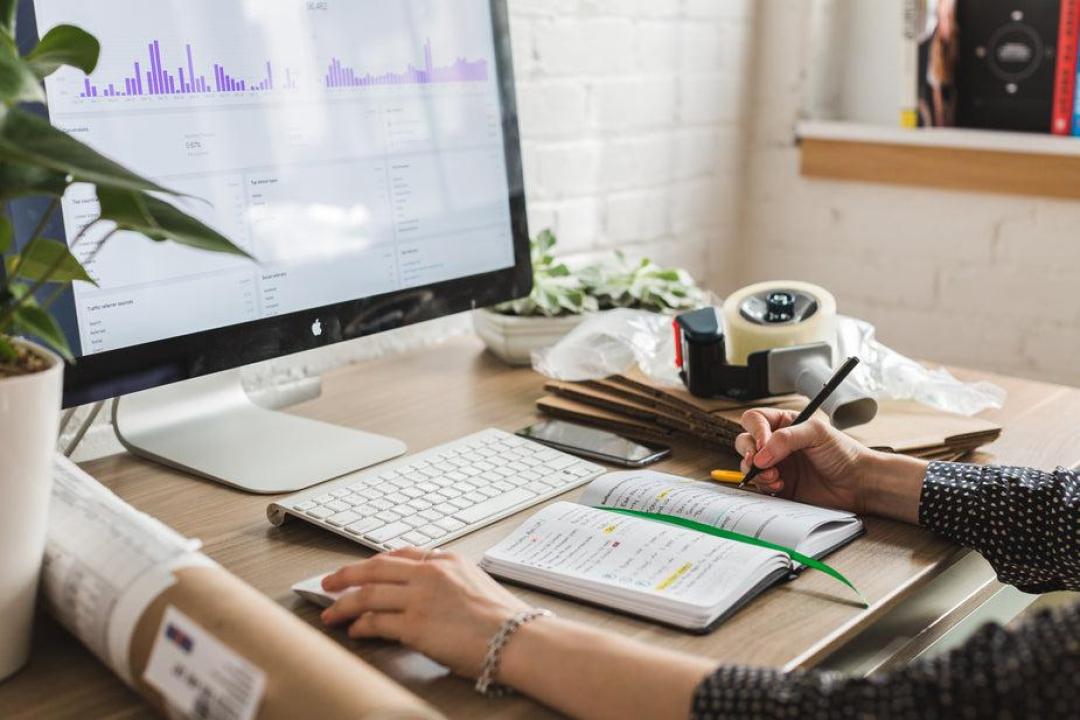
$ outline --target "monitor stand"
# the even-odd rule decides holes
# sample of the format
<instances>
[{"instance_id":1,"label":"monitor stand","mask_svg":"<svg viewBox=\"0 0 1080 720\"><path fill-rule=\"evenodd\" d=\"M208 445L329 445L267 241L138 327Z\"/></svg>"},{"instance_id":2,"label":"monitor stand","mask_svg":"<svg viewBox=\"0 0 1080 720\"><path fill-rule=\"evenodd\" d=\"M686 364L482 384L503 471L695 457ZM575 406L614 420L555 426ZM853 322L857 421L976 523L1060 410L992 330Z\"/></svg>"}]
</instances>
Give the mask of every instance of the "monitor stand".
<instances>
[{"instance_id":1,"label":"monitor stand","mask_svg":"<svg viewBox=\"0 0 1080 720\"><path fill-rule=\"evenodd\" d=\"M255 404L242 387L239 369L163 386L119 398L114 405L113 424L121 443L132 453L251 493L276 494L296 491L404 454L407 446L401 441L263 408Z\"/></svg>"}]
</instances>

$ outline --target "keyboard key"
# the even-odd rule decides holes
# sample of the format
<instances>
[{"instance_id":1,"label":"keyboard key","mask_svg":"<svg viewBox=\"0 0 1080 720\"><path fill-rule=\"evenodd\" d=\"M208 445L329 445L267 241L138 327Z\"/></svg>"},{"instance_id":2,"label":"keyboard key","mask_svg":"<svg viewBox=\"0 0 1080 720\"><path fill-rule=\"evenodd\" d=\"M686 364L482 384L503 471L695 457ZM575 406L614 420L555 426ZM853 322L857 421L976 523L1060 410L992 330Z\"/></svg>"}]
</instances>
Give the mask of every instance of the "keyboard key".
<instances>
[{"instance_id":1,"label":"keyboard key","mask_svg":"<svg viewBox=\"0 0 1080 720\"><path fill-rule=\"evenodd\" d=\"M485 501L489 497L493 497L495 495L489 496L477 491L473 491L468 493L463 497L468 500L475 504L476 503Z\"/></svg>"},{"instance_id":2,"label":"keyboard key","mask_svg":"<svg viewBox=\"0 0 1080 720\"><path fill-rule=\"evenodd\" d=\"M432 509L444 516L448 515L452 515L456 513L459 509L457 506L447 503L443 503L436 506Z\"/></svg>"},{"instance_id":3,"label":"keyboard key","mask_svg":"<svg viewBox=\"0 0 1080 720\"><path fill-rule=\"evenodd\" d=\"M548 462L547 466L552 469L561 470L576 464L578 459L569 455L564 455Z\"/></svg>"},{"instance_id":4,"label":"keyboard key","mask_svg":"<svg viewBox=\"0 0 1080 720\"><path fill-rule=\"evenodd\" d=\"M387 549L391 551L401 549L410 546L410 543L400 538L396 538L388 541L383 544Z\"/></svg>"},{"instance_id":5,"label":"keyboard key","mask_svg":"<svg viewBox=\"0 0 1080 720\"><path fill-rule=\"evenodd\" d=\"M399 472L391 470L382 473L378 475L379 479L386 481L389 481L400 476Z\"/></svg>"},{"instance_id":6,"label":"keyboard key","mask_svg":"<svg viewBox=\"0 0 1080 720\"><path fill-rule=\"evenodd\" d=\"M408 498L412 499L421 497L425 494L423 491L415 487L411 487L402 488L400 492Z\"/></svg>"},{"instance_id":7,"label":"keyboard key","mask_svg":"<svg viewBox=\"0 0 1080 720\"><path fill-rule=\"evenodd\" d=\"M467 509L463 509L454 513L454 517L467 524L475 523L516 506L533 498L535 494L523 488L517 488L512 491L508 492Z\"/></svg>"},{"instance_id":8,"label":"keyboard key","mask_svg":"<svg viewBox=\"0 0 1080 720\"><path fill-rule=\"evenodd\" d=\"M514 489L514 485L504 480L500 480L490 486L496 489L503 492L507 492Z\"/></svg>"},{"instance_id":9,"label":"keyboard key","mask_svg":"<svg viewBox=\"0 0 1080 720\"><path fill-rule=\"evenodd\" d=\"M466 524L452 518L444 518L434 522L434 524L448 532L454 532L465 527Z\"/></svg>"},{"instance_id":10,"label":"keyboard key","mask_svg":"<svg viewBox=\"0 0 1080 720\"><path fill-rule=\"evenodd\" d=\"M392 523L401 519L401 515L391 510L386 510L377 514L376 517L386 523Z\"/></svg>"},{"instance_id":11,"label":"keyboard key","mask_svg":"<svg viewBox=\"0 0 1080 720\"><path fill-rule=\"evenodd\" d=\"M426 493L438 491L439 487L431 482L422 482L418 484L417 483L416 487Z\"/></svg>"},{"instance_id":12,"label":"keyboard key","mask_svg":"<svg viewBox=\"0 0 1080 720\"><path fill-rule=\"evenodd\" d=\"M429 522L418 515L407 515L402 518L402 521L414 528L418 528L427 524Z\"/></svg>"},{"instance_id":13,"label":"keyboard key","mask_svg":"<svg viewBox=\"0 0 1080 720\"><path fill-rule=\"evenodd\" d=\"M402 536L401 539L415 546L421 546L431 542L431 538L415 530Z\"/></svg>"},{"instance_id":14,"label":"keyboard key","mask_svg":"<svg viewBox=\"0 0 1080 720\"><path fill-rule=\"evenodd\" d=\"M395 522L372 531L365 534L365 537L371 541L377 543L384 543L404 533L409 532L411 528L406 524L402 522Z\"/></svg>"},{"instance_id":15,"label":"keyboard key","mask_svg":"<svg viewBox=\"0 0 1080 720\"><path fill-rule=\"evenodd\" d=\"M427 524L420 527L419 531L433 539L437 539L446 535L447 531L437 525L431 524Z\"/></svg>"},{"instance_id":16,"label":"keyboard key","mask_svg":"<svg viewBox=\"0 0 1080 720\"><path fill-rule=\"evenodd\" d=\"M333 511L320 507L316 507L305 512L307 515L313 518L320 520L327 518L334 514Z\"/></svg>"},{"instance_id":17,"label":"keyboard key","mask_svg":"<svg viewBox=\"0 0 1080 720\"><path fill-rule=\"evenodd\" d=\"M425 519L433 522L441 519L446 515L433 509L427 509L418 513L418 516Z\"/></svg>"},{"instance_id":18,"label":"keyboard key","mask_svg":"<svg viewBox=\"0 0 1080 720\"><path fill-rule=\"evenodd\" d=\"M501 494L499 490L492 486L483 486L478 489L477 493L478 493L486 497L495 497Z\"/></svg>"},{"instance_id":19,"label":"keyboard key","mask_svg":"<svg viewBox=\"0 0 1080 720\"><path fill-rule=\"evenodd\" d=\"M356 535L362 535L381 527L383 522L374 517L370 517L352 524L346 527L346 531Z\"/></svg>"},{"instance_id":20,"label":"keyboard key","mask_svg":"<svg viewBox=\"0 0 1080 720\"><path fill-rule=\"evenodd\" d=\"M463 509L471 507L476 504L475 502L470 500L463 496L463 497L454 498L449 503L454 506L458 509Z\"/></svg>"},{"instance_id":21,"label":"keyboard key","mask_svg":"<svg viewBox=\"0 0 1080 720\"><path fill-rule=\"evenodd\" d=\"M429 502L425 499L421 498L416 498L418 499L411 500L407 505L417 511L425 510L433 506L431 502Z\"/></svg>"},{"instance_id":22,"label":"keyboard key","mask_svg":"<svg viewBox=\"0 0 1080 720\"><path fill-rule=\"evenodd\" d=\"M350 510L348 511L340 512L326 519L329 524L340 527L343 527L361 519L360 515Z\"/></svg>"},{"instance_id":23,"label":"keyboard key","mask_svg":"<svg viewBox=\"0 0 1080 720\"><path fill-rule=\"evenodd\" d=\"M321 505L332 501L335 498L331 495L327 494L324 494L314 498L314 502L315 502Z\"/></svg>"},{"instance_id":24,"label":"keyboard key","mask_svg":"<svg viewBox=\"0 0 1080 720\"><path fill-rule=\"evenodd\" d=\"M462 494L459 490L451 487L447 487L449 488L444 488L439 492L448 499L452 499L458 497Z\"/></svg>"},{"instance_id":25,"label":"keyboard key","mask_svg":"<svg viewBox=\"0 0 1080 720\"><path fill-rule=\"evenodd\" d=\"M406 504L411 498L401 493L394 492L386 496L385 500L392 503L395 505L400 506Z\"/></svg>"},{"instance_id":26,"label":"keyboard key","mask_svg":"<svg viewBox=\"0 0 1080 720\"><path fill-rule=\"evenodd\" d=\"M350 494L351 491L347 488L343 488L332 489L329 494L337 498L340 498Z\"/></svg>"},{"instance_id":27,"label":"keyboard key","mask_svg":"<svg viewBox=\"0 0 1080 720\"><path fill-rule=\"evenodd\" d=\"M333 500L332 502L324 503L324 507L335 512L339 512L344 511L350 509L350 506L338 500Z\"/></svg>"},{"instance_id":28,"label":"keyboard key","mask_svg":"<svg viewBox=\"0 0 1080 720\"><path fill-rule=\"evenodd\" d=\"M378 498L372 500L369 504L374 507L381 511L384 510L388 510L395 506L391 503L382 498Z\"/></svg>"},{"instance_id":29,"label":"keyboard key","mask_svg":"<svg viewBox=\"0 0 1080 720\"><path fill-rule=\"evenodd\" d=\"M298 503L293 505L293 509L302 512L312 509L316 507L315 503L310 501Z\"/></svg>"}]
</instances>

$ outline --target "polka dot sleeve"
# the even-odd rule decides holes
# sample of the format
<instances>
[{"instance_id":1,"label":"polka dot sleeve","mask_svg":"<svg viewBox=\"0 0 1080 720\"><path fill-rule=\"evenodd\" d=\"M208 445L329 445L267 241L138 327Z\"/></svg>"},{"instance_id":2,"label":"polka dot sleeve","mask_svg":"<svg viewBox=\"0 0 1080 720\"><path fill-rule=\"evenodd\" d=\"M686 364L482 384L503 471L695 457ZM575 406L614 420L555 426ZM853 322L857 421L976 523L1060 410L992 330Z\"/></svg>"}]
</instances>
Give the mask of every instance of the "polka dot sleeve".
<instances>
[{"instance_id":1,"label":"polka dot sleeve","mask_svg":"<svg viewBox=\"0 0 1080 720\"><path fill-rule=\"evenodd\" d=\"M772 669L722 667L700 684L693 699L692 718L703 720L738 718L852 718L929 719L961 717L1073 717L1077 714L1076 698L1080 697L1080 604L1040 614L1011 629L988 623L965 643L945 655L865 678L849 677L814 671L785 673ZM1080 475L1062 468L1050 474L1024 468L933 463L926 474L920 508L920 521L925 526L983 554L1004 581L1032 592L1080 588Z\"/></svg>"},{"instance_id":2,"label":"polka dot sleeve","mask_svg":"<svg viewBox=\"0 0 1080 720\"><path fill-rule=\"evenodd\" d=\"M1080 477L1076 472L1060 468L1051 474L1023 467L991 466L935 462L930 465L925 478L919 512L922 525L982 554L994 568L1002 582L1026 592L1039 593L1057 590L1080 590Z\"/></svg>"}]
</instances>

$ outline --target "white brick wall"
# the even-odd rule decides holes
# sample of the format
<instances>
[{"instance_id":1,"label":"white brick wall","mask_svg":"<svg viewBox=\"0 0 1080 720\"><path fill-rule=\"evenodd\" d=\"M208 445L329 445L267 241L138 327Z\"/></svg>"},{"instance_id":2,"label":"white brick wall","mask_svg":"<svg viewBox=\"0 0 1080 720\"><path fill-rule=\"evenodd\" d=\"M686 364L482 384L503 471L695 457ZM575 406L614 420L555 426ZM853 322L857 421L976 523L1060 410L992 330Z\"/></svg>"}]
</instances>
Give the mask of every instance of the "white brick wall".
<instances>
[{"instance_id":1,"label":"white brick wall","mask_svg":"<svg viewBox=\"0 0 1080 720\"><path fill-rule=\"evenodd\" d=\"M1080 202L806 180L800 177L793 128L807 97L810 76L806 66L810 4L805 0L761 0L756 27L752 108L754 120L748 140L750 158L740 228L739 277L716 266L713 275L723 292L748 280L793 276L822 284L836 292L842 310L876 323L881 339L906 353L929 359L1080 385L1080 302L1076 301L1080 266Z\"/></svg>"}]
</instances>

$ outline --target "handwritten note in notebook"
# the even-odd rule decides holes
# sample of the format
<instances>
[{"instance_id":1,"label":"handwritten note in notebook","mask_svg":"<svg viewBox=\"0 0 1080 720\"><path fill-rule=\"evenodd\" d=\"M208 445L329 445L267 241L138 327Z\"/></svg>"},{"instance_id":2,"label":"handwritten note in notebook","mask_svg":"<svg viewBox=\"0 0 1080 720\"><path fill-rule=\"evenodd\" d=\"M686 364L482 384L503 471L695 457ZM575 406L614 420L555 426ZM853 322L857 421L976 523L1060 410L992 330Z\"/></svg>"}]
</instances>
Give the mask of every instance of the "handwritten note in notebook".
<instances>
[{"instance_id":1,"label":"handwritten note in notebook","mask_svg":"<svg viewBox=\"0 0 1080 720\"><path fill-rule=\"evenodd\" d=\"M816 558L863 532L861 523L853 514L824 509L650 471L609 473L592 482L579 503L559 502L535 514L507 538L486 553L481 565L494 575L688 629L705 631L769 585L797 570L786 554L658 522L614 514L598 508L613 507L680 517L784 545Z\"/></svg>"}]
</instances>

